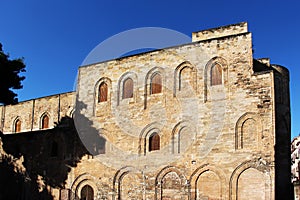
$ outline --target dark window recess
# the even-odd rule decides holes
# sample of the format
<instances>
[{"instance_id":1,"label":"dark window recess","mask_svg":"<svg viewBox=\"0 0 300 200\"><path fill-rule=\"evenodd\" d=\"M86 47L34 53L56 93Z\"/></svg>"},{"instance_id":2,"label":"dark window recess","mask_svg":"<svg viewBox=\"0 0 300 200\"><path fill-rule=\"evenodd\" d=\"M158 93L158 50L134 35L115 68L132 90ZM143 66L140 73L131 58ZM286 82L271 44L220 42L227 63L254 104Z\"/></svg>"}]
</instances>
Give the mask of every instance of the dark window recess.
<instances>
[{"instance_id":1,"label":"dark window recess","mask_svg":"<svg viewBox=\"0 0 300 200\"><path fill-rule=\"evenodd\" d=\"M221 85L222 83L222 69L220 65L219 64L215 64L211 69L211 84L212 86L217 85Z\"/></svg>"},{"instance_id":2,"label":"dark window recess","mask_svg":"<svg viewBox=\"0 0 300 200\"><path fill-rule=\"evenodd\" d=\"M160 148L160 137L158 133L154 133L154 134L150 136L149 141L149 151L153 151L161 149Z\"/></svg>"},{"instance_id":3,"label":"dark window recess","mask_svg":"<svg viewBox=\"0 0 300 200\"><path fill-rule=\"evenodd\" d=\"M81 190L81 195L80 193L81 198L79 199L84 200L94 200L94 192L91 186L87 185L85 185Z\"/></svg>"},{"instance_id":4,"label":"dark window recess","mask_svg":"<svg viewBox=\"0 0 300 200\"><path fill-rule=\"evenodd\" d=\"M161 93L162 91L162 79L160 74L157 73L152 77L151 82L151 94Z\"/></svg>"},{"instance_id":5,"label":"dark window recess","mask_svg":"<svg viewBox=\"0 0 300 200\"><path fill-rule=\"evenodd\" d=\"M133 80L130 78L128 78L124 81L123 86L123 99L130 98L134 97L133 96Z\"/></svg>"},{"instance_id":6,"label":"dark window recess","mask_svg":"<svg viewBox=\"0 0 300 200\"><path fill-rule=\"evenodd\" d=\"M45 114L42 118L42 129L50 128L49 127L49 117L46 115Z\"/></svg>"},{"instance_id":7,"label":"dark window recess","mask_svg":"<svg viewBox=\"0 0 300 200\"><path fill-rule=\"evenodd\" d=\"M107 84L103 82L103 83L100 84L99 89L98 102L103 102L107 101L108 97L107 99L108 95L108 88Z\"/></svg>"}]
</instances>

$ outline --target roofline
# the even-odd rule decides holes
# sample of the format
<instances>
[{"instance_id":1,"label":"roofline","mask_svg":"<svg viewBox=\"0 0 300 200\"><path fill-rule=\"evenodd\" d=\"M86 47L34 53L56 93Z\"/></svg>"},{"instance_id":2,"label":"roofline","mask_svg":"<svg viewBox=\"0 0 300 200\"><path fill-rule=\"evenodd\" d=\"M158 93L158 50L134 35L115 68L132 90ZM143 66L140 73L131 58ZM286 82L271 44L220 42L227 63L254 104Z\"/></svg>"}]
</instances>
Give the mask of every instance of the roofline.
<instances>
[{"instance_id":1,"label":"roofline","mask_svg":"<svg viewBox=\"0 0 300 200\"><path fill-rule=\"evenodd\" d=\"M79 70L81 68L89 67L93 65L100 64L108 62L115 61L131 57L144 55L145 54L152 53L158 51L166 50L174 48L182 47L199 43L204 43L209 42L213 40L222 40L228 38L236 37L238 36L250 34L252 32L244 32L246 33L242 33L225 36L214 38L212 38L204 40L187 43L173 46L167 47L165 48L152 50L135 54L121 57L97 62L85 65L79 66Z\"/></svg>"}]
</instances>

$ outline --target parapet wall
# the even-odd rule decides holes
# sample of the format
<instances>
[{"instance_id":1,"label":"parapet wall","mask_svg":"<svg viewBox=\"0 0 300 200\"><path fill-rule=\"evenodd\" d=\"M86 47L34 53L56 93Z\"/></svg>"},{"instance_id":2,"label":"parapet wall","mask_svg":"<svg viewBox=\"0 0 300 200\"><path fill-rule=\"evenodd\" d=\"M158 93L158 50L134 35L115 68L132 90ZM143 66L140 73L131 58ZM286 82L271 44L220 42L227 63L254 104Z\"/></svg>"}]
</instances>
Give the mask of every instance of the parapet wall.
<instances>
[{"instance_id":1,"label":"parapet wall","mask_svg":"<svg viewBox=\"0 0 300 200\"><path fill-rule=\"evenodd\" d=\"M247 33L248 31L248 25L245 21L241 23L225 26L204 30L192 33L192 42L196 42L206 40L222 37L240 34L243 33Z\"/></svg>"}]
</instances>

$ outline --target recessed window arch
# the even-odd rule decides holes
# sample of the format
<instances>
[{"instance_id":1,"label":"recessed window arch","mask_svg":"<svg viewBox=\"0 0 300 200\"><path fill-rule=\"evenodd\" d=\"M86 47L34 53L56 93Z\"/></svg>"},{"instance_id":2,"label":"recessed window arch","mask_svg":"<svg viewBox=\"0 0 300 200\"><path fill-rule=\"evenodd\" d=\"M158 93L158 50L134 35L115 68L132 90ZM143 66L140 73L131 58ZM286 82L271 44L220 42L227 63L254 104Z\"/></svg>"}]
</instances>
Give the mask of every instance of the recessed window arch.
<instances>
[{"instance_id":1,"label":"recessed window arch","mask_svg":"<svg viewBox=\"0 0 300 200\"><path fill-rule=\"evenodd\" d=\"M21 124L22 124L20 119L18 118L17 118L14 123L14 132L16 133L21 132Z\"/></svg>"},{"instance_id":2,"label":"recessed window arch","mask_svg":"<svg viewBox=\"0 0 300 200\"><path fill-rule=\"evenodd\" d=\"M211 91L218 92L222 92L226 95L225 91L227 83L228 83L228 66L227 62L224 58L217 56L215 57L214 57L208 61L205 67L204 76L204 93L203 91L204 97L204 102L220 99L224 98L224 96L218 95L212 95ZM213 87L215 86L221 86L219 87Z\"/></svg>"},{"instance_id":3,"label":"recessed window arch","mask_svg":"<svg viewBox=\"0 0 300 200\"><path fill-rule=\"evenodd\" d=\"M151 78L150 93L153 94L161 93L162 91L162 77L160 73L155 73Z\"/></svg>"},{"instance_id":4,"label":"recessed window arch","mask_svg":"<svg viewBox=\"0 0 300 200\"><path fill-rule=\"evenodd\" d=\"M41 129L45 129L49 128L49 116L46 114L44 114L41 119Z\"/></svg>"},{"instance_id":5,"label":"recessed window arch","mask_svg":"<svg viewBox=\"0 0 300 200\"><path fill-rule=\"evenodd\" d=\"M160 137L158 133L154 132L149 138L149 152L152 151L160 150Z\"/></svg>"},{"instance_id":6,"label":"recessed window arch","mask_svg":"<svg viewBox=\"0 0 300 200\"><path fill-rule=\"evenodd\" d=\"M179 91L181 91L185 89L187 89L187 87L192 86L194 80L193 77L193 68L192 68L189 66L184 66L179 72Z\"/></svg>"},{"instance_id":7,"label":"recessed window arch","mask_svg":"<svg viewBox=\"0 0 300 200\"><path fill-rule=\"evenodd\" d=\"M211 86L218 85L222 85L222 78L223 80L222 75L223 77L222 72L222 68L220 64L219 63L215 63L215 65L214 63L211 69Z\"/></svg>"},{"instance_id":8,"label":"recessed window arch","mask_svg":"<svg viewBox=\"0 0 300 200\"><path fill-rule=\"evenodd\" d=\"M136 87L138 84L138 78L136 73L130 71L125 73L119 78L118 84L117 95L117 105L125 105L130 102L132 102L130 103L136 102L136 98L138 93L138 88Z\"/></svg>"},{"instance_id":9,"label":"recessed window arch","mask_svg":"<svg viewBox=\"0 0 300 200\"><path fill-rule=\"evenodd\" d=\"M109 109L111 104L112 85L112 80L107 77L102 77L95 83L94 90L94 99L93 114L96 116L102 115L100 114L103 113L103 108L106 107Z\"/></svg>"},{"instance_id":10,"label":"recessed window arch","mask_svg":"<svg viewBox=\"0 0 300 200\"><path fill-rule=\"evenodd\" d=\"M157 103L158 98L162 98L164 97L163 92L164 94L164 87L162 87L166 84L165 75L165 68L163 67L153 67L153 68L149 70L145 77L144 94L144 109L146 109L148 104L153 102ZM151 98L151 96L152 95L155 97ZM154 94L158 94L159 95L154 95ZM154 99L154 101L151 100Z\"/></svg>"},{"instance_id":11,"label":"recessed window arch","mask_svg":"<svg viewBox=\"0 0 300 200\"><path fill-rule=\"evenodd\" d=\"M99 85L98 94L98 103L105 102L108 100L108 87L107 83L103 82Z\"/></svg>"},{"instance_id":12,"label":"recessed window arch","mask_svg":"<svg viewBox=\"0 0 300 200\"><path fill-rule=\"evenodd\" d=\"M262 133L262 129L261 118L255 113L247 112L240 117L236 123L235 132L235 148L236 150L241 149L253 149L258 148L261 141L260 140Z\"/></svg>"},{"instance_id":13,"label":"recessed window arch","mask_svg":"<svg viewBox=\"0 0 300 200\"><path fill-rule=\"evenodd\" d=\"M83 200L94 200L94 192L93 188L89 185L86 185L82 187L80 194L80 199Z\"/></svg>"},{"instance_id":14,"label":"recessed window arch","mask_svg":"<svg viewBox=\"0 0 300 200\"><path fill-rule=\"evenodd\" d=\"M133 80L130 78L126 78L123 83L123 93L122 98L124 99L129 98L133 98L133 94L134 86Z\"/></svg>"},{"instance_id":15,"label":"recessed window arch","mask_svg":"<svg viewBox=\"0 0 300 200\"><path fill-rule=\"evenodd\" d=\"M186 61L177 66L174 72L174 96L178 96L176 95L179 94L183 97L183 96L187 97L197 93L197 70L190 62Z\"/></svg>"},{"instance_id":16,"label":"recessed window arch","mask_svg":"<svg viewBox=\"0 0 300 200\"><path fill-rule=\"evenodd\" d=\"M161 138L160 138L162 134L161 133L161 128L163 128L163 124L157 122L153 122L144 127L141 132L139 138L139 152L140 156L141 154L145 155L151 151L158 150L159 150L161 145L160 142Z\"/></svg>"}]
</instances>

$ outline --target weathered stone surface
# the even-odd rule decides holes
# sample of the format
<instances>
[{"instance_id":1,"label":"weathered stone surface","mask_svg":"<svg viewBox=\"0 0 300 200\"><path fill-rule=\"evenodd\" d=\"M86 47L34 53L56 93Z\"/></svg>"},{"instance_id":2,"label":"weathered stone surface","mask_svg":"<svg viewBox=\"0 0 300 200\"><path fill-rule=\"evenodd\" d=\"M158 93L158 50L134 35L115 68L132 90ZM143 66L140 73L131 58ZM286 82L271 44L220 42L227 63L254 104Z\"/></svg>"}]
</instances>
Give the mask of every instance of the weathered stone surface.
<instances>
[{"instance_id":1,"label":"weathered stone surface","mask_svg":"<svg viewBox=\"0 0 300 200\"><path fill-rule=\"evenodd\" d=\"M247 23L234 25L193 33L193 43L84 66L79 68L78 89L76 93L69 93L28 101L12 106L1 107L3 120L2 127L4 134L13 133L14 121L18 115L22 120L22 131L40 130L40 117L45 113L49 114L52 124L65 116L72 116L75 98L76 101L74 119L77 132L89 154L78 156L75 166L71 166L65 181L61 186L60 199L84 197L86 191L93 191L94 199L250 199L287 199L291 194L289 171L290 112L289 101L289 80L288 71L283 67L270 64L267 59L253 60L251 33L247 32ZM64 155L57 160L65 164L66 157L74 159L77 155L76 147L70 143L58 126L62 138L56 142L64 147ZM156 74L160 74L162 84L161 93L151 94L151 79ZM133 98L124 98L124 81L130 78L133 83ZM98 102L99 87L102 82L107 84L107 101ZM212 84L212 71L216 64L221 70L213 72L221 75L217 85ZM155 134L159 135L159 150L151 150L152 139Z\"/></svg>"}]
</instances>

